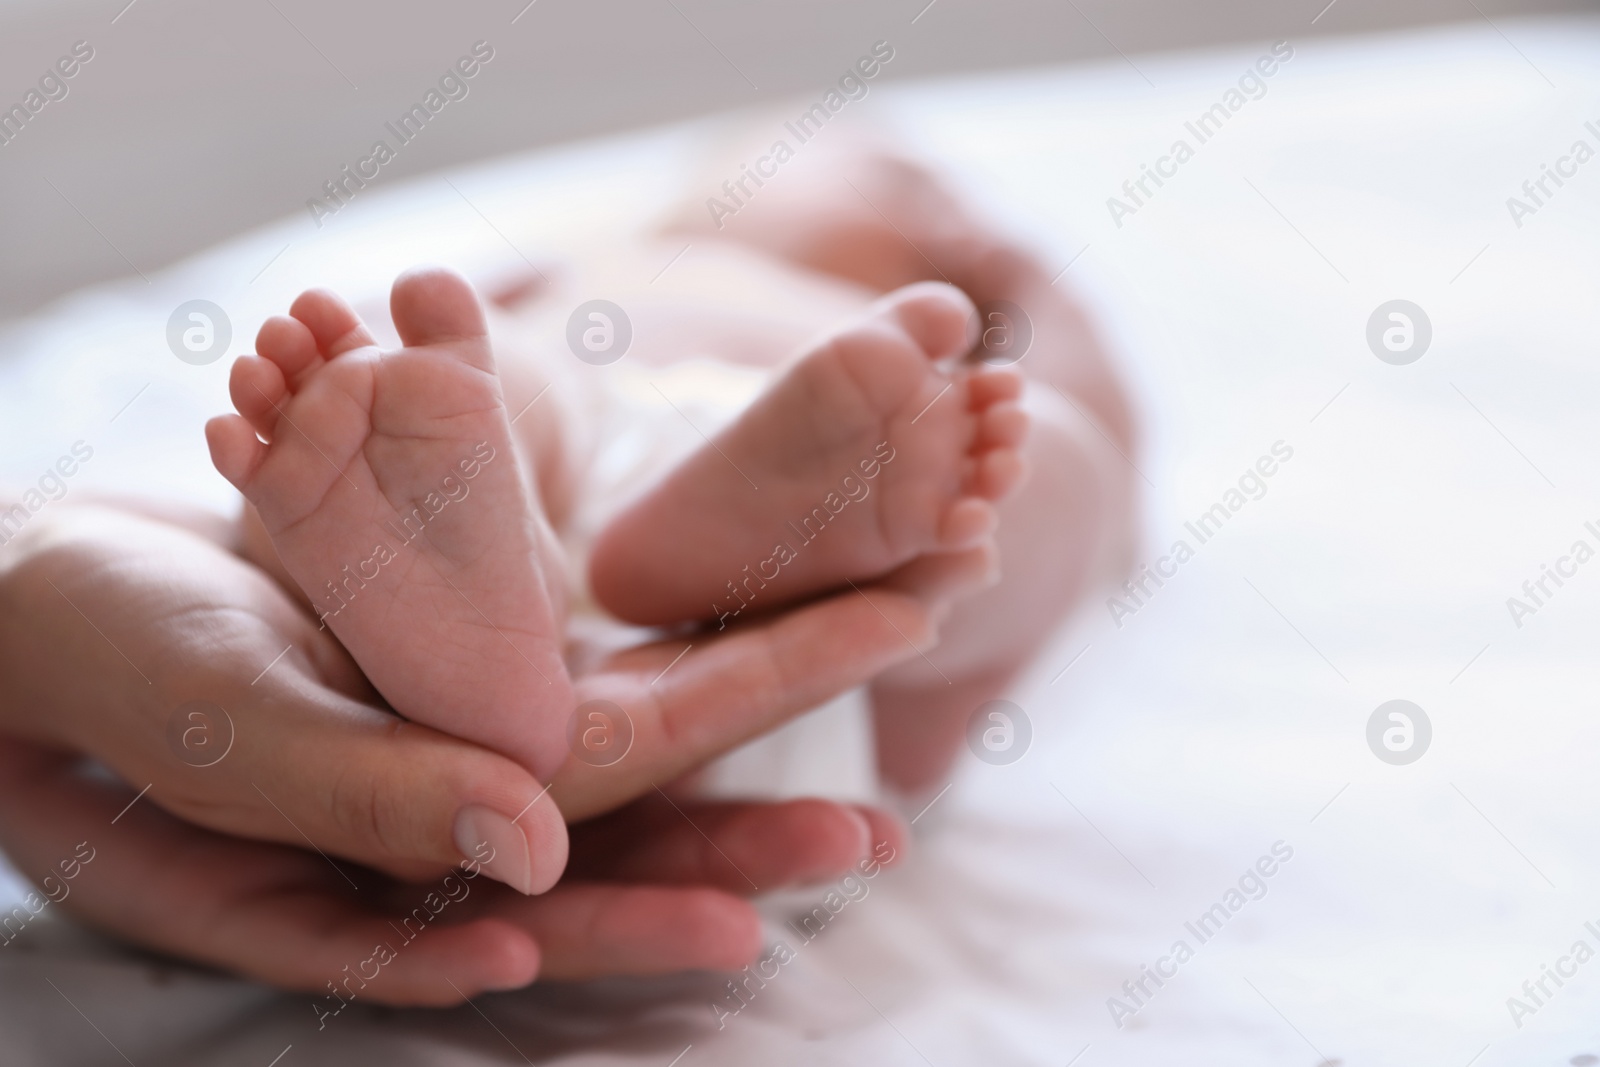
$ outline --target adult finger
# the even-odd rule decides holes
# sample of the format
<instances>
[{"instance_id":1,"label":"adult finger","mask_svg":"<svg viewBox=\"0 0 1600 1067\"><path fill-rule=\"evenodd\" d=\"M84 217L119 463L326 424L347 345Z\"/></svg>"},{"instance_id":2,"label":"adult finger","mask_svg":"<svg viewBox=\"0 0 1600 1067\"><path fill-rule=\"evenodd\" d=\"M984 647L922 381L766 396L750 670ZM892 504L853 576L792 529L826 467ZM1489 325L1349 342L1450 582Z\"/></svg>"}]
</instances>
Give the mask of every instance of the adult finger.
<instances>
[{"instance_id":1,"label":"adult finger","mask_svg":"<svg viewBox=\"0 0 1600 1067\"><path fill-rule=\"evenodd\" d=\"M760 917L748 902L718 889L581 883L564 883L544 896L499 901L496 912L517 923L539 943L543 957L542 976L549 979L581 980L614 975L650 976L694 969L737 970L756 960L763 943Z\"/></svg>"},{"instance_id":2,"label":"adult finger","mask_svg":"<svg viewBox=\"0 0 1600 1067\"><path fill-rule=\"evenodd\" d=\"M322 1011L335 1012L348 999L410 1005L449 1004L484 991L521 988L539 973L540 952L525 924L494 914L458 914L426 906L426 887L396 886L374 871L338 869L314 853L230 838L190 826L150 805L122 786L79 773L68 758L23 749L8 739L0 756L0 841L13 861L41 887L41 894L95 926L138 944L324 998ZM405 937L419 920L409 897L418 897L428 936ZM442 885L434 899L459 895ZM505 899L524 900L503 889Z\"/></svg>"},{"instance_id":3,"label":"adult finger","mask_svg":"<svg viewBox=\"0 0 1600 1067\"><path fill-rule=\"evenodd\" d=\"M539 782L515 761L471 743L398 718L325 689L315 681L283 668L275 687L256 700L218 692L233 705L234 750L214 765L195 767L177 760L153 770L149 799L182 818L218 831L315 849L400 875L425 876L438 869L474 859L488 875L524 893L543 892L557 881L566 863L567 837L562 815Z\"/></svg>"},{"instance_id":4,"label":"adult finger","mask_svg":"<svg viewBox=\"0 0 1600 1067\"><path fill-rule=\"evenodd\" d=\"M932 607L913 593L868 585L771 618L700 639L662 641L616 653L576 680L580 717L590 708L606 716L607 728L627 728L631 741L625 754L613 762L570 758L550 785L568 821L577 821L616 807L807 710L865 682L889 666L925 652L936 641Z\"/></svg>"},{"instance_id":5,"label":"adult finger","mask_svg":"<svg viewBox=\"0 0 1600 1067\"><path fill-rule=\"evenodd\" d=\"M898 821L885 812L814 798L775 803L734 801L698 802L656 794L610 814L573 828L573 848L567 876L579 880L601 879L660 884L701 884L743 895L820 882L840 876L864 862L873 865L891 861L905 845Z\"/></svg>"}]
</instances>

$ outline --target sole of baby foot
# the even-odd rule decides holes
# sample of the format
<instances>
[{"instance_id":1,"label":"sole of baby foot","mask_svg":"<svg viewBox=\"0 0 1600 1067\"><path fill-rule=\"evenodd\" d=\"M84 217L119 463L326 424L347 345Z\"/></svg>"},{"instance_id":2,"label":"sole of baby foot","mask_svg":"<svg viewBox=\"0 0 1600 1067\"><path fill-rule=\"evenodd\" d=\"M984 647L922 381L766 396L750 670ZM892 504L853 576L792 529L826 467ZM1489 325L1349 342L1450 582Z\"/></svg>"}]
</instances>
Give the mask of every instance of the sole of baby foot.
<instances>
[{"instance_id":1,"label":"sole of baby foot","mask_svg":"<svg viewBox=\"0 0 1600 1067\"><path fill-rule=\"evenodd\" d=\"M214 465L254 505L282 563L382 695L403 716L509 754L546 782L566 758L565 733L574 698L562 659L564 613L555 544L518 460L480 305L469 284L454 272L426 267L403 274L391 291L391 315L404 347L383 353L348 304L328 291L310 290L259 330L256 354L237 361L229 385L238 414L215 419L206 427Z\"/></svg>"},{"instance_id":2,"label":"sole of baby foot","mask_svg":"<svg viewBox=\"0 0 1600 1067\"><path fill-rule=\"evenodd\" d=\"M859 319L808 351L730 425L615 517L597 539L590 566L591 585L603 606L627 621L644 624L715 618L722 626L747 611L759 612L890 571L922 553L954 551L977 544L994 532L994 505L1017 485L1023 472L1019 448L1027 433L1027 419L1017 401L1022 387L1015 373L961 363L972 342L973 308L959 290L926 282L888 295Z\"/></svg>"}]
</instances>

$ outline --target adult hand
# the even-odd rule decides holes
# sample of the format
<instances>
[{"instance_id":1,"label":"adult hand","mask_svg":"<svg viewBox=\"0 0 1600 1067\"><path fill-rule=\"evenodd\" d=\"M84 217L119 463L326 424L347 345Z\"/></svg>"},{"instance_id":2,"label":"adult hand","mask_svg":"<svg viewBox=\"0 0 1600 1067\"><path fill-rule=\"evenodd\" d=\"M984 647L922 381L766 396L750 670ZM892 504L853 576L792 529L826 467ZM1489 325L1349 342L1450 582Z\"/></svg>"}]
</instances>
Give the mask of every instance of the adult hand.
<instances>
[{"instance_id":1,"label":"adult hand","mask_svg":"<svg viewBox=\"0 0 1600 1067\"><path fill-rule=\"evenodd\" d=\"M742 895L831 877L863 859L869 847L900 849L899 824L882 815L814 799L776 805L643 802L574 829L575 862L559 886L534 898L458 870L417 885L296 848L245 840L195 827L142 800L130 788L85 771L74 757L0 737L0 846L42 888L25 910L37 912L51 900L101 929L146 946L294 990L325 995L331 982L345 998L399 1005L445 1005L488 991L519 988L538 978L573 979L743 967L761 948L760 920ZM0 939L18 936L14 917ZM393 957L376 965L379 944Z\"/></svg>"},{"instance_id":2,"label":"adult hand","mask_svg":"<svg viewBox=\"0 0 1600 1067\"><path fill-rule=\"evenodd\" d=\"M356 902L328 894L352 891L331 860L204 831L304 846L417 880L491 849L484 871L524 891L550 886L565 859L562 819L540 785L508 759L401 720L384 711L339 646L266 577L199 536L117 512L83 508L41 521L0 555L0 670L10 686L0 697L0 730L32 742L15 748L30 773L12 775L0 835L28 871L40 878L69 840L41 839L56 821L78 833L105 813L107 783L78 775L74 764L43 752L87 753L148 791L118 825L129 845L100 871L126 870L126 889L104 897L81 889L67 906L130 938L288 985L321 985L329 952L366 938L399 891L387 880ZM863 680L931 636L929 606L890 583L710 639L679 663L670 685L657 677L683 646L655 644L604 657L579 683L629 708L639 732L627 759L603 771L574 759L553 783L553 795L581 816L616 807L650 789L748 736ZM426 977L429 967L392 969L394 991L372 994L399 1002L427 1002L530 980L544 938L547 975L718 965L752 954L756 926L748 906L719 890L573 884L535 902L500 893L510 910L462 924L458 942L434 947L465 965L454 987ZM686 807L675 830L664 833L647 806L606 820L608 853L589 852L573 876L642 876L666 883L713 868L764 888L841 871L887 832L880 817L814 801L811 805ZM899 588L926 591L971 583L985 564L973 557L916 564L897 579ZM722 925L722 934L684 926L682 892ZM466 966L487 940L502 947ZM631 842L628 826L651 827L648 837ZM193 908L171 909L174 887Z\"/></svg>"}]
</instances>

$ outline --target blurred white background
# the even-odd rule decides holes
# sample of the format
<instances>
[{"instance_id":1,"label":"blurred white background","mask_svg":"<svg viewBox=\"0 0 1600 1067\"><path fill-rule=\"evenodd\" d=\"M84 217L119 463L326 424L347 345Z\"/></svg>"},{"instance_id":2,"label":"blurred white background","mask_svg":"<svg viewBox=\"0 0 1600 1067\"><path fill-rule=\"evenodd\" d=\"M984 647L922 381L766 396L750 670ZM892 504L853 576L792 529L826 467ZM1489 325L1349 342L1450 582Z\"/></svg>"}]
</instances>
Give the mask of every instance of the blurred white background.
<instances>
[{"instance_id":1,"label":"blurred white background","mask_svg":"<svg viewBox=\"0 0 1600 1067\"><path fill-rule=\"evenodd\" d=\"M787 4L705 0L477 0L461 3L326 4L312 0L133 0L11 0L0 5L0 105L10 108L75 40L90 41L96 57L0 156L0 316L23 313L88 281L148 272L251 226L299 210L329 176L353 160L475 40L488 40L499 57L477 80L468 106L435 125L384 172L383 182L502 153L811 92L877 38L891 40L898 52L884 79L895 81L946 73L1015 68L1246 40L1298 39L1454 20L1479 23L1517 15L1593 8L1581 0L1334 0L962 0L816 0Z\"/></svg>"}]
</instances>

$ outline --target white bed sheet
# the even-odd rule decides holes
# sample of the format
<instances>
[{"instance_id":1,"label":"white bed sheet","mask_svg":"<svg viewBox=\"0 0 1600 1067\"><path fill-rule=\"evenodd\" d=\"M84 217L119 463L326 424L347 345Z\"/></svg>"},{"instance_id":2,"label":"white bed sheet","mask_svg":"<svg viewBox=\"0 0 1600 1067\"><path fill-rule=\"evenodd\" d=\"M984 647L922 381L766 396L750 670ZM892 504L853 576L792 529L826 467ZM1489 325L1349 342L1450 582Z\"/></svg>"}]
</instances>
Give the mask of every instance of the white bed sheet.
<instances>
[{"instance_id":1,"label":"white bed sheet","mask_svg":"<svg viewBox=\"0 0 1600 1067\"><path fill-rule=\"evenodd\" d=\"M308 999L145 960L52 924L27 952L0 952L0 1028L9 1065L117 1063L174 1065L303 1064L991 1064L1563 1064L1600 1051L1600 966L1586 967L1519 1029L1505 1003L1600 918L1600 871L1594 848L1600 574L1582 571L1518 629L1504 603L1600 517L1595 355L1600 163L1587 166L1518 229L1504 202L1600 118L1600 22L1482 24L1366 40L1296 40L1294 59L1140 211L1115 227L1104 204L1267 47L878 91L869 101L1036 238L1088 298L1137 380L1148 427L1149 561L1281 439L1294 459L1121 628L1093 603L1013 695L1036 723L1033 750L1010 768L964 761L953 787L923 820L915 858L879 879L720 1033L708 1005L721 983L709 977L535 989L449 1012L347 1012L319 1035ZM224 401L226 366L184 367L162 345L165 315L182 300L207 296L231 311L239 352L254 324L311 281L371 292L417 258L484 265L591 230L634 226L679 192L710 127L692 126L466 171L442 180L371 192L321 234L295 218L154 278L82 294L7 332L0 437L8 475L26 477L84 438L97 452L75 486L144 487L226 504L230 491L207 469L198 428ZM1279 840L1294 857L1123 1029L1113 1026L1107 1003ZM1395 696L1423 705L1436 729L1429 754L1405 768L1381 764L1365 747L1368 714ZM1424 306L1435 328L1431 350L1411 367L1381 364L1363 341L1368 314L1396 296Z\"/></svg>"}]
</instances>

